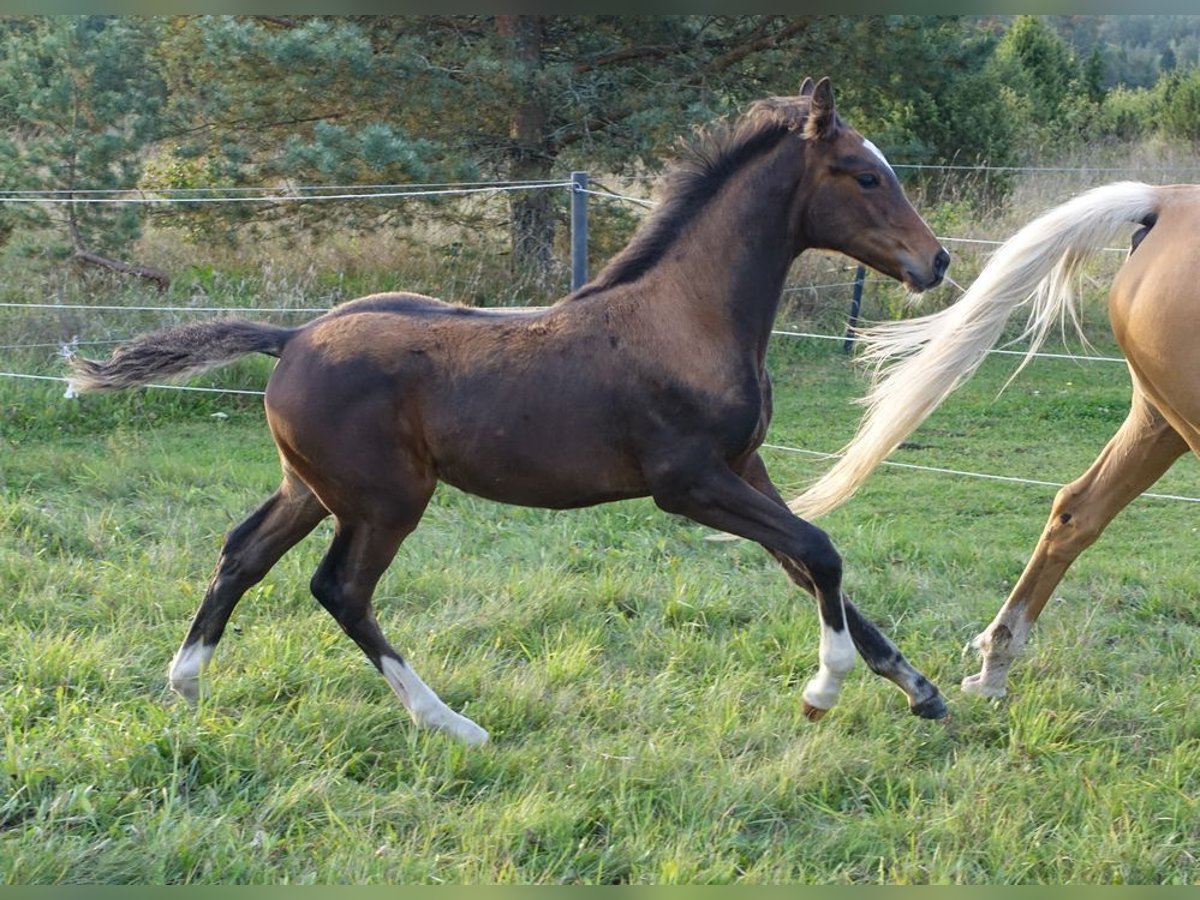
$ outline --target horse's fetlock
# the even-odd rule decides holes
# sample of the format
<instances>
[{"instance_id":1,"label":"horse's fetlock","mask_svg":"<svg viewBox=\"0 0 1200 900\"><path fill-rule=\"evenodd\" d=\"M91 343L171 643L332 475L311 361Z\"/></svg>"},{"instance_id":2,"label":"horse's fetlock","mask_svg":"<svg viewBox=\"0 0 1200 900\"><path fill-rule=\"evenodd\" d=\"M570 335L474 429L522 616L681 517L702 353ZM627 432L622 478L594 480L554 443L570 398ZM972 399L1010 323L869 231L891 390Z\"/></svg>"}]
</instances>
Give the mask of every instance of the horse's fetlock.
<instances>
[{"instance_id":1,"label":"horse's fetlock","mask_svg":"<svg viewBox=\"0 0 1200 900\"><path fill-rule=\"evenodd\" d=\"M1005 623L997 623L989 632L990 637L989 642L989 649L994 652L1007 649L1011 646L1014 637L1011 629Z\"/></svg>"}]
</instances>

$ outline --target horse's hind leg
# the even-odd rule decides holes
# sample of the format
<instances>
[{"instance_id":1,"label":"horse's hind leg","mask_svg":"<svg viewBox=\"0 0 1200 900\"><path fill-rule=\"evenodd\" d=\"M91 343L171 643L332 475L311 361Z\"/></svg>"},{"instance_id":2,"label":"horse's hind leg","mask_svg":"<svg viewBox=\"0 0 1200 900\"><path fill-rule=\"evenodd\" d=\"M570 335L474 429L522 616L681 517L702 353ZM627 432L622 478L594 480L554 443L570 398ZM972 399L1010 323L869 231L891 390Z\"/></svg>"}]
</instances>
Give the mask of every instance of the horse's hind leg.
<instances>
[{"instance_id":1,"label":"horse's hind leg","mask_svg":"<svg viewBox=\"0 0 1200 900\"><path fill-rule=\"evenodd\" d=\"M328 513L307 487L286 472L281 486L260 508L229 532L200 607L183 642L170 664L169 681L173 690L192 701L198 699L202 672L211 658L237 603L248 589L262 579L284 553L310 532Z\"/></svg>"},{"instance_id":2,"label":"horse's hind leg","mask_svg":"<svg viewBox=\"0 0 1200 900\"><path fill-rule=\"evenodd\" d=\"M1161 477L1178 457L1188 449L1185 442L1135 385L1133 402L1127 419L1085 474L1058 492L1047 525L1019 581L988 628L972 641L983 657L981 672L964 678L961 688L966 692L995 698L1006 694L1006 679L1012 664L1026 640L1032 626L1071 563L1096 540L1115 516L1129 503Z\"/></svg>"},{"instance_id":3,"label":"horse's hind leg","mask_svg":"<svg viewBox=\"0 0 1200 900\"><path fill-rule=\"evenodd\" d=\"M481 744L487 740L487 732L471 720L451 710L419 677L384 637L371 604L371 598L377 584L403 540L414 528L424 506L422 502L409 522L400 526L339 520L332 545L311 581L312 592L348 635L355 641L397 694L417 724L445 731L469 744Z\"/></svg>"},{"instance_id":4,"label":"horse's hind leg","mask_svg":"<svg viewBox=\"0 0 1200 900\"><path fill-rule=\"evenodd\" d=\"M946 706L936 686L910 664L893 642L859 612L843 593L843 606L850 635L854 645L872 671L896 684L908 696L911 712L925 718L940 718L946 715ZM805 692L805 714L812 719L820 718L830 707L844 677L826 656L827 629L823 627L819 671ZM755 453L742 467L740 473L747 482L763 494L786 508L786 503L771 480L761 457ZM770 551L781 564L791 581L810 593L815 593L815 587L807 571L794 560L776 551Z\"/></svg>"}]
</instances>

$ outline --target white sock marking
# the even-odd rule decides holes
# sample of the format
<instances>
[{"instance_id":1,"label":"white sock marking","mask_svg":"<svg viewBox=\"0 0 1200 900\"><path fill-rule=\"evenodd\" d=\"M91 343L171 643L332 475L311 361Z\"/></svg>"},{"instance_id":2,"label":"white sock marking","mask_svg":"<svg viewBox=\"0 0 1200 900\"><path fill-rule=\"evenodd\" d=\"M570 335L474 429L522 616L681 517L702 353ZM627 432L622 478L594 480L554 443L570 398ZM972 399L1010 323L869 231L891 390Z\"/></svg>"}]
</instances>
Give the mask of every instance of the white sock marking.
<instances>
[{"instance_id":1,"label":"white sock marking","mask_svg":"<svg viewBox=\"0 0 1200 900\"><path fill-rule=\"evenodd\" d=\"M385 656L381 664L384 676L395 692L401 699L415 722L419 725L445 731L468 744L476 745L485 743L488 738L488 732L468 718L455 712L445 705L433 690L405 663Z\"/></svg>"},{"instance_id":2,"label":"white sock marking","mask_svg":"<svg viewBox=\"0 0 1200 900\"><path fill-rule=\"evenodd\" d=\"M1006 684L1009 670L1027 641L1030 630L1030 625L1022 609L1009 610L1003 607L989 627L972 641L972 646L982 654L982 667L979 673L964 678L960 686L964 692L992 698L1000 698L1007 694Z\"/></svg>"},{"instance_id":3,"label":"white sock marking","mask_svg":"<svg viewBox=\"0 0 1200 900\"><path fill-rule=\"evenodd\" d=\"M819 652L819 669L817 675L809 681L803 692L804 701L816 709L828 710L835 704L846 676L853 666L856 655L856 651L847 629L837 632L822 622L821 638Z\"/></svg>"},{"instance_id":4,"label":"white sock marking","mask_svg":"<svg viewBox=\"0 0 1200 900\"><path fill-rule=\"evenodd\" d=\"M193 703L199 698L200 688L200 678L210 661L215 651L215 646L198 642L190 645L186 644L179 648L169 667L169 681L172 689Z\"/></svg>"}]
</instances>

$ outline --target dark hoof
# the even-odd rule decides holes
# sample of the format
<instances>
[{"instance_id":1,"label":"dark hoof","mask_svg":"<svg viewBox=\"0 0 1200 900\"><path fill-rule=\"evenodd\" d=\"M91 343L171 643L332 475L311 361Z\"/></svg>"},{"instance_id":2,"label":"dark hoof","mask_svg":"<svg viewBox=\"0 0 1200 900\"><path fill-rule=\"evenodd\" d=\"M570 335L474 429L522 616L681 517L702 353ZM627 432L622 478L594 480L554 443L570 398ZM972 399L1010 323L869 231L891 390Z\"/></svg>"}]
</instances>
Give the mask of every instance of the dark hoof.
<instances>
[{"instance_id":1,"label":"dark hoof","mask_svg":"<svg viewBox=\"0 0 1200 900\"><path fill-rule=\"evenodd\" d=\"M940 693L935 692L933 696L909 707L912 714L925 719L942 719L948 715L948 709Z\"/></svg>"}]
</instances>

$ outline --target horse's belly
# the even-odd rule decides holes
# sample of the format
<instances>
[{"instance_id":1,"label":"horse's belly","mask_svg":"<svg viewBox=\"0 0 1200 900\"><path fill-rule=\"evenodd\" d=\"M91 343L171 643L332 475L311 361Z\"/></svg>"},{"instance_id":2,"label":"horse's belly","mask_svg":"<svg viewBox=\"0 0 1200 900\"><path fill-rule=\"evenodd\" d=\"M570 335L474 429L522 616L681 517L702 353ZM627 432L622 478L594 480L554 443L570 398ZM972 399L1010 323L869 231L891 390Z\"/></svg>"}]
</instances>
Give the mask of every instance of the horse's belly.
<instances>
[{"instance_id":1,"label":"horse's belly","mask_svg":"<svg viewBox=\"0 0 1200 900\"><path fill-rule=\"evenodd\" d=\"M545 458L536 461L512 459L499 455L484 461L472 460L469 464L455 460L436 462L436 471L441 480L461 490L493 501L524 506L563 509L583 507L611 501L647 495L648 490L640 475L629 471L607 471L598 469L589 458L562 458L549 451Z\"/></svg>"}]
</instances>

